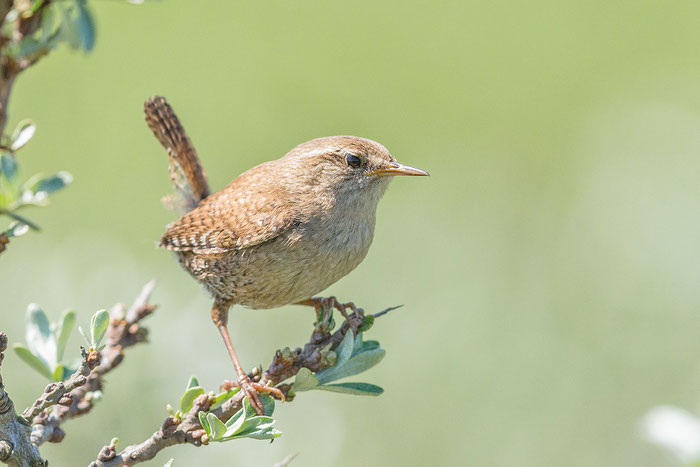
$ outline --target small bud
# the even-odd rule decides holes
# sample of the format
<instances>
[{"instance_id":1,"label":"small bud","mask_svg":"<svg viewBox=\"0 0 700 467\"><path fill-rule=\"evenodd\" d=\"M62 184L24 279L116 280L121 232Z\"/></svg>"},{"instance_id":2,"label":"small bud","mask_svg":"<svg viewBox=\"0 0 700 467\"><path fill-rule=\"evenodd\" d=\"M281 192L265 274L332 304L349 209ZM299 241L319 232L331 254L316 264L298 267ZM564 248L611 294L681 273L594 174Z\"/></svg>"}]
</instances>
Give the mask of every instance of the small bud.
<instances>
[{"instance_id":1,"label":"small bud","mask_svg":"<svg viewBox=\"0 0 700 467\"><path fill-rule=\"evenodd\" d=\"M60 442L64 439L66 434L65 431L60 428L60 427L56 426L55 428L54 426L53 432L51 436L48 440L49 442L56 443Z\"/></svg>"},{"instance_id":2,"label":"small bud","mask_svg":"<svg viewBox=\"0 0 700 467\"><path fill-rule=\"evenodd\" d=\"M166 407L167 412L171 415L174 415L174 410L172 405L171 404L167 404Z\"/></svg>"},{"instance_id":3,"label":"small bud","mask_svg":"<svg viewBox=\"0 0 700 467\"><path fill-rule=\"evenodd\" d=\"M104 446L100 451L98 455L98 460L102 462L107 462L111 460L116 456L116 452L114 448L114 446Z\"/></svg>"},{"instance_id":4,"label":"small bud","mask_svg":"<svg viewBox=\"0 0 700 467\"><path fill-rule=\"evenodd\" d=\"M68 393L66 394L65 394L59 399L58 404L64 406L70 406L74 403L74 398L72 394Z\"/></svg>"},{"instance_id":5,"label":"small bud","mask_svg":"<svg viewBox=\"0 0 700 467\"><path fill-rule=\"evenodd\" d=\"M119 438L115 437L111 440L110 444L111 446L116 447L116 446L119 442Z\"/></svg>"}]
</instances>

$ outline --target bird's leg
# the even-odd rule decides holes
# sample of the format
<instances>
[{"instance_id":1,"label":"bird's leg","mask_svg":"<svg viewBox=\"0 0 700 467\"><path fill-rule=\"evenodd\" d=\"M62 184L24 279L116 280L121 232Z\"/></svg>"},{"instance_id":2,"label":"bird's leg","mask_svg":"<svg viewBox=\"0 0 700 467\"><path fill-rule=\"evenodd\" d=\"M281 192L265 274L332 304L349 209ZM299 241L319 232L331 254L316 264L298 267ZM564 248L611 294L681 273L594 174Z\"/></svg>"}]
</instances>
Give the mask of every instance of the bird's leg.
<instances>
[{"instance_id":1,"label":"bird's leg","mask_svg":"<svg viewBox=\"0 0 700 467\"><path fill-rule=\"evenodd\" d=\"M237 382L226 382L230 384L229 389L232 387L239 387L245 392L249 399L251 405L259 415L264 415L264 409L258 395L258 391L264 391L269 392L277 396L284 402L284 396L279 389L268 387L258 383L253 383L242 368L232 343L230 337L227 327L228 313L231 304L217 301L212 308L211 313L212 320L219 330L234 366L236 374Z\"/></svg>"}]
</instances>

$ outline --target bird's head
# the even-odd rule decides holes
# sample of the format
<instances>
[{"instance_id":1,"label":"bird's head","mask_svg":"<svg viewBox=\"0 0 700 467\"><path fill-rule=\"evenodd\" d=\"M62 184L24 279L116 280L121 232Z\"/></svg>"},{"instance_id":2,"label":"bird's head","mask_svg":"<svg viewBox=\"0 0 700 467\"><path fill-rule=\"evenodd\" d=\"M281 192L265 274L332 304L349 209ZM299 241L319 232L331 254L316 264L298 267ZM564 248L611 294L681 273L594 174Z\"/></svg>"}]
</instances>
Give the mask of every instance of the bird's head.
<instances>
[{"instance_id":1,"label":"bird's head","mask_svg":"<svg viewBox=\"0 0 700 467\"><path fill-rule=\"evenodd\" d=\"M334 136L311 140L296 147L280 160L293 167L293 171L307 189L322 191L332 191L336 196L340 195L352 199L358 197L377 202L394 176L429 176L425 171L398 163L384 146L372 140L353 136Z\"/></svg>"}]
</instances>

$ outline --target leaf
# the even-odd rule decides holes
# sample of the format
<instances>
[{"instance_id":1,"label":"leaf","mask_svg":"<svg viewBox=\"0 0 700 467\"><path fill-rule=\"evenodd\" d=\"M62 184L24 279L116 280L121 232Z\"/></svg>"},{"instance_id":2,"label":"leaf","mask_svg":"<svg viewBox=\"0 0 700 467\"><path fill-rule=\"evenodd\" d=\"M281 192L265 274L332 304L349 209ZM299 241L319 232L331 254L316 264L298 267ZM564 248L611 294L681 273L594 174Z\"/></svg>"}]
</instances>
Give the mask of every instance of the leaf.
<instances>
[{"instance_id":1,"label":"leaf","mask_svg":"<svg viewBox=\"0 0 700 467\"><path fill-rule=\"evenodd\" d=\"M76 318L76 312L72 310L66 310L63 315L56 332L57 361L61 361L63 358L64 352L67 345L70 334L75 324Z\"/></svg>"},{"instance_id":2,"label":"leaf","mask_svg":"<svg viewBox=\"0 0 700 467\"><path fill-rule=\"evenodd\" d=\"M363 352L351 358L343 366L336 366L317 372L316 376L319 384L324 384L332 381L351 376L361 373L371 368L377 364L382 360L386 353L384 349L379 348Z\"/></svg>"},{"instance_id":3,"label":"leaf","mask_svg":"<svg viewBox=\"0 0 700 467\"><path fill-rule=\"evenodd\" d=\"M61 171L54 175L40 180L33 185L30 189L34 195L40 198L48 195L65 187L73 181L73 177L69 172Z\"/></svg>"},{"instance_id":4,"label":"leaf","mask_svg":"<svg viewBox=\"0 0 700 467\"><path fill-rule=\"evenodd\" d=\"M25 234L29 231L29 226L26 224L18 222L13 222L5 233L6 237L18 237Z\"/></svg>"},{"instance_id":5,"label":"leaf","mask_svg":"<svg viewBox=\"0 0 700 467\"><path fill-rule=\"evenodd\" d=\"M35 224L22 216L19 215L12 211L4 211L2 212L17 221L27 225L27 226L33 230L38 231L41 229Z\"/></svg>"},{"instance_id":6,"label":"leaf","mask_svg":"<svg viewBox=\"0 0 700 467\"><path fill-rule=\"evenodd\" d=\"M211 432L210 438L215 441L222 438L226 431L226 426L215 414L211 413L207 413L207 420L211 428Z\"/></svg>"},{"instance_id":7,"label":"leaf","mask_svg":"<svg viewBox=\"0 0 700 467\"><path fill-rule=\"evenodd\" d=\"M52 332L50 324L43 310L35 304L30 304L27 309L27 318L26 335L27 346L32 353L44 362L51 371L56 367L57 361L56 343Z\"/></svg>"},{"instance_id":8,"label":"leaf","mask_svg":"<svg viewBox=\"0 0 700 467\"><path fill-rule=\"evenodd\" d=\"M239 388L234 388L230 390L219 394L214 397L214 401L211 406L209 410L214 410L220 407L224 402L232 397L241 389Z\"/></svg>"},{"instance_id":9,"label":"leaf","mask_svg":"<svg viewBox=\"0 0 700 467\"><path fill-rule=\"evenodd\" d=\"M2 170L3 175L7 180L14 183L17 175L18 168L17 163L15 157L8 153L3 153L0 157L0 167Z\"/></svg>"},{"instance_id":10,"label":"leaf","mask_svg":"<svg viewBox=\"0 0 700 467\"><path fill-rule=\"evenodd\" d=\"M238 433L241 427L246 420L245 414L245 410L242 408L237 412L229 419L225 425L227 429L226 430L226 436L229 437L233 436Z\"/></svg>"},{"instance_id":11,"label":"leaf","mask_svg":"<svg viewBox=\"0 0 700 467\"><path fill-rule=\"evenodd\" d=\"M273 428L267 429L248 434L244 437L248 438L261 440L274 439L280 437L283 433Z\"/></svg>"},{"instance_id":12,"label":"leaf","mask_svg":"<svg viewBox=\"0 0 700 467\"><path fill-rule=\"evenodd\" d=\"M29 349L25 347L20 344L14 344L13 347L18 357L26 363L48 379L53 380L52 374L50 370L45 363L32 353Z\"/></svg>"},{"instance_id":13,"label":"leaf","mask_svg":"<svg viewBox=\"0 0 700 467\"><path fill-rule=\"evenodd\" d=\"M242 436L246 436L249 432L250 433L257 431L257 428L264 425L267 426L272 426L274 423L274 419L270 417L266 416L255 416L246 419L240 427L235 434Z\"/></svg>"},{"instance_id":14,"label":"leaf","mask_svg":"<svg viewBox=\"0 0 700 467\"><path fill-rule=\"evenodd\" d=\"M189 378L186 389L192 388L198 386L200 386L198 379L196 376L193 375Z\"/></svg>"},{"instance_id":15,"label":"leaf","mask_svg":"<svg viewBox=\"0 0 700 467\"><path fill-rule=\"evenodd\" d=\"M14 152L22 147L34 136L36 129L35 123L31 119L26 119L19 122L12 135L12 142L10 147ZM39 43L34 47L39 48L42 44ZM27 55L29 54L26 50L23 55Z\"/></svg>"},{"instance_id":16,"label":"leaf","mask_svg":"<svg viewBox=\"0 0 700 467\"><path fill-rule=\"evenodd\" d=\"M180 400L179 407L179 411L183 414L188 412L192 409L195 399L205 393L204 389L201 386L189 387L182 396Z\"/></svg>"},{"instance_id":17,"label":"leaf","mask_svg":"<svg viewBox=\"0 0 700 467\"><path fill-rule=\"evenodd\" d=\"M211 438L211 427L208 421L207 415L208 414L202 411L201 410L198 414L198 416L200 423L208 436Z\"/></svg>"},{"instance_id":18,"label":"leaf","mask_svg":"<svg viewBox=\"0 0 700 467\"><path fill-rule=\"evenodd\" d=\"M361 351L359 352L358 353L376 349L380 347L379 341L371 340L370 341L366 341L362 343Z\"/></svg>"},{"instance_id":19,"label":"leaf","mask_svg":"<svg viewBox=\"0 0 700 467\"><path fill-rule=\"evenodd\" d=\"M109 313L105 310L98 310L93 316L91 320L91 337L92 339L91 346L96 349L99 345L107 330L109 325Z\"/></svg>"},{"instance_id":20,"label":"leaf","mask_svg":"<svg viewBox=\"0 0 700 467\"><path fill-rule=\"evenodd\" d=\"M347 362L351 356L353 351L354 343L354 336L352 330L348 330L345 335L343 339L336 349L335 351L337 355L336 363L335 366L341 366Z\"/></svg>"},{"instance_id":21,"label":"leaf","mask_svg":"<svg viewBox=\"0 0 700 467\"><path fill-rule=\"evenodd\" d=\"M297 373L292 388L293 391L297 392L310 390L320 383L317 378L308 368L302 367Z\"/></svg>"},{"instance_id":22,"label":"leaf","mask_svg":"<svg viewBox=\"0 0 700 467\"><path fill-rule=\"evenodd\" d=\"M260 394L259 397L260 401L262 404L265 415L270 416L274 413L275 406L275 402L274 398L269 395L265 394Z\"/></svg>"},{"instance_id":23,"label":"leaf","mask_svg":"<svg viewBox=\"0 0 700 467\"><path fill-rule=\"evenodd\" d=\"M52 374L52 379L55 381L62 381L64 380L64 376L67 376L66 372L62 364L58 363L55 368Z\"/></svg>"},{"instance_id":24,"label":"leaf","mask_svg":"<svg viewBox=\"0 0 700 467\"><path fill-rule=\"evenodd\" d=\"M377 396L381 395L384 391L381 387L369 383L353 382L346 383L340 383L336 384L320 385L313 389L324 390L334 392L358 395Z\"/></svg>"},{"instance_id":25,"label":"leaf","mask_svg":"<svg viewBox=\"0 0 700 467\"><path fill-rule=\"evenodd\" d=\"M170 458L164 465L163 467L172 467L172 466L174 462L174 458Z\"/></svg>"},{"instance_id":26,"label":"leaf","mask_svg":"<svg viewBox=\"0 0 700 467\"><path fill-rule=\"evenodd\" d=\"M83 47L85 51L89 52L93 49L95 42L95 25L91 14L88 10L85 1L79 0L77 4L77 13L76 24L82 47Z\"/></svg>"}]
</instances>

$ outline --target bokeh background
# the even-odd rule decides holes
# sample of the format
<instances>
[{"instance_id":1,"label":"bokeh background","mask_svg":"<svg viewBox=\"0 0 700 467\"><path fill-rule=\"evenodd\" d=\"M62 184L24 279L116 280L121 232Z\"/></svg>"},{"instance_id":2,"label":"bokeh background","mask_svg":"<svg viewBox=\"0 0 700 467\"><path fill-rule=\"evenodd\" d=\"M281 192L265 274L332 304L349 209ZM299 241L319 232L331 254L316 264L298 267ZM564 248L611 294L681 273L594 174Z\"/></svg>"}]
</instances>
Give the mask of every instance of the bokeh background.
<instances>
[{"instance_id":1,"label":"bokeh background","mask_svg":"<svg viewBox=\"0 0 700 467\"><path fill-rule=\"evenodd\" d=\"M73 185L53 197L52 207L24 212L45 230L14 241L0 260L0 325L13 342L23 341L26 304L38 302L54 320L66 308L75 308L84 327L95 310L131 300L150 278L160 279L154 297L160 308L148 321L152 343L128 350L124 365L109 377L104 400L87 418L67 423L65 442L42 448L53 465L85 465L115 435L125 445L147 438L166 417L165 404L176 403L191 373L212 389L234 372L209 317L210 298L155 243L173 217L159 202L170 191L165 154L143 122L142 102L155 92L169 97L198 149L214 189L220 189L239 173L308 139L331 134L357 134L383 142L400 161L430 171L431 179L396 179L380 205L374 244L362 266L326 291L376 312L395 303L405 307L378 322L369 334L389 350L384 361L361 378L386 388L380 399L310 391L275 414L284 436L273 444L244 440L201 448L177 447L160 454L153 465L175 456L175 465L271 465L298 451L298 466L413 465L577 466L674 465L672 460L640 438L638 420L652 406L669 402L695 411L700 405L700 216L698 211L700 158L700 4L696 2L631 2L329 1L201 2L171 0L134 6L115 1L91 1L99 32L95 51L88 55L61 49L19 78L10 103L11 124L29 116L38 123L37 136L19 153L24 174L68 170L76 177ZM306 343L313 319L311 310L289 307L270 311L234 311L229 326L245 365L268 364L276 348ZM10 354L3 365L5 383L19 407L31 403L46 382Z\"/></svg>"}]
</instances>

